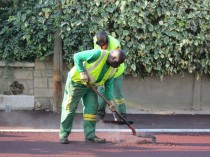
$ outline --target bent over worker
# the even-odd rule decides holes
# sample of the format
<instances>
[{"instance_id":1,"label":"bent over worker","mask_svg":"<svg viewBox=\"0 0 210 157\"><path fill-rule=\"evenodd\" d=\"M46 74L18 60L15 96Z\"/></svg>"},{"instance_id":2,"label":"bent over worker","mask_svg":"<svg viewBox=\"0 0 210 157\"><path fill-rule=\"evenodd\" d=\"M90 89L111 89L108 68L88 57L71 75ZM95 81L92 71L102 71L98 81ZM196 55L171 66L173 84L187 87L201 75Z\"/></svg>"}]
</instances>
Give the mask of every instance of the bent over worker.
<instances>
[{"instance_id":1,"label":"bent over worker","mask_svg":"<svg viewBox=\"0 0 210 157\"><path fill-rule=\"evenodd\" d=\"M122 88L124 68L124 63L122 63L117 69L114 76L114 88L113 93L114 101L117 107L118 112L125 118L126 118L126 108L125 101L124 97L122 93ZM120 43L117 39L109 35L108 35L103 31L99 31L95 37L94 38L94 49L99 49L111 51L109 50L117 50L121 48ZM102 121L105 115L106 105L104 101L100 98L99 97L99 101L98 118L97 116L98 121ZM101 94L104 94L104 90L103 87L99 87L99 90ZM118 118L116 117L115 117L114 118ZM116 120L118 119L114 119Z\"/></svg>"},{"instance_id":2,"label":"bent over worker","mask_svg":"<svg viewBox=\"0 0 210 157\"><path fill-rule=\"evenodd\" d=\"M102 50L89 50L87 51L79 52L74 55L74 60L75 66L69 71L66 83L64 96L62 104L61 116L59 138L60 136L60 143L65 144L69 143L68 137L71 132L74 116L79 102L82 98L83 110L83 116L84 122L83 124L85 137L85 141L88 142L104 143L107 140L99 138L95 134L96 122L98 106L97 94L93 92L89 86L88 88L87 82L94 86L100 86L105 85L105 93L106 99L112 103L113 96L112 98L113 86L114 74L117 68L120 64L124 62L125 58L124 51L120 50L110 51L110 52Z\"/></svg>"}]
</instances>

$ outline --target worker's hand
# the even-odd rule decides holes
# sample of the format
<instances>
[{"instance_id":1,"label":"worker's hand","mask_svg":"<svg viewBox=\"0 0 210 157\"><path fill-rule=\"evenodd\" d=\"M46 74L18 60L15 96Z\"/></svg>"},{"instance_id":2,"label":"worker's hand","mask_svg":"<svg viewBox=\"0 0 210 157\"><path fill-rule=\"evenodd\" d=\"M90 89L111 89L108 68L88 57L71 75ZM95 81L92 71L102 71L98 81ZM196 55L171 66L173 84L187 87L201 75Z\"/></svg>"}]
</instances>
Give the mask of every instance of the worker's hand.
<instances>
[{"instance_id":1,"label":"worker's hand","mask_svg":"<svg viewBox=\"0 0 210 157\"><path fill-rule=\"evenodd\" d=\"M88 76L86 72L81 72L80 74L81 80L85 81L83 82L88 82Z\"/></svg>"},{"instance_id":2,"label":"worker's hand","mask_svg":"<svg viewBox=\"0 0 210 157\"><path fill-rule=\"evenodd\" d=\"M116 109L115 104L113 100L108 101L110 102L110 106L109 107L112 112L116 111Z\"/></svg>"}]
</instances>

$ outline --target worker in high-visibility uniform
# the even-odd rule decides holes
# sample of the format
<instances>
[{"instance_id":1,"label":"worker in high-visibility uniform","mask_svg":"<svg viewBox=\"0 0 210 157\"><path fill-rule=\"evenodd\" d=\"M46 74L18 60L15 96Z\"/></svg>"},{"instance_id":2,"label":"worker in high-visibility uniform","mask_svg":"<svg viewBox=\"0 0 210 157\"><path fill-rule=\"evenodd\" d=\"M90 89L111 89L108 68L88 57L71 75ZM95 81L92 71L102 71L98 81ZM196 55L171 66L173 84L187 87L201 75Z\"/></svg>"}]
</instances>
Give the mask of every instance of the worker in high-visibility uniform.
<instances>
[{"instance_id":1,"label":"worker in high-visibility uniform","mask_svg":"<svg viewBox=\"0 0 210 157\"><path fill-rule=\"evenodd\" d=\"M61 115L60 130L59 135L60 139L60 143L65 144L69 143L68 137L71 132L74 116L79 102L82 98L83 108L83 113L84 125L83 123L85 138L85 142L91 142L102 143L106 142L105 139L98 138L95 134L96 120L97 116L98 104L97 94L93 92L86 82L88 82L94 86L100 86L105 85L105 96L107 100L109 100L114 105L112 93L113 91L113 86L114 74L118 66L125 61L125 55L124 51L120 50L111 51L97 50L89 50L87 51L79 52L74 55L74 61L75 65L70 71L67 78L62 106Z\"/></svg>"},{"instance_id":2,"label":"worker in high-visibility uniform","mask_svg":"<svg viewBox=\"0 0 210 157\"><path fill-rule=\"evenodd\" d=\"M125 118L126 118L126 108L125 101L124 97L122 93L122 88L124 68L124 63L122 63L118 68L114 76L114 88L113 93L114 101L117 107L118 112ZM94 49L96 49L109 50L107 51L121 49L120 42L115 38L109 35L108 35L103 31L99 31L95 37L94 38ZM105 115L106 105L104 101L100 98L99 99L99 105L97 121L102 121ZM104 94L104 91L103 87L99 87L98 91L99 90L101 94ZM120 120L119 117L115 117L114 116L115 120Z\"/></svg>"}]
</instances>

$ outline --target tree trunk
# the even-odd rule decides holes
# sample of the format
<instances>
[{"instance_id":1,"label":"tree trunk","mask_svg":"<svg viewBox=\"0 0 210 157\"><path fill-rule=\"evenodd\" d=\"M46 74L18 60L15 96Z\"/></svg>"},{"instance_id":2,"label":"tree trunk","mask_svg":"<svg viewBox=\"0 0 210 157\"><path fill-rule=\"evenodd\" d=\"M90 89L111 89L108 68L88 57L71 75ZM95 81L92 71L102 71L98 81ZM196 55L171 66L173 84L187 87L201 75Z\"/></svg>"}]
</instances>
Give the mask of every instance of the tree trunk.
<instances>
[{"instance_id":1,"label":"tree trunk","mask_svg":"<svg viewBox=\"0 0 210 157\"><path fill-rule=\"evenodd\" d=\"M55 112L59 112L60 110L61 103L62 99L62 71L63 67L62 50L62 40L59 34L60 32L60 30L57 30L55 34L54 49L53 67L53 72L54 70L53 77L53 86L54 84L53 93L53 111Z\"/></svg>"},{"instance_id":2,"label":"tree trunk","mask_svg":"<svg viewBox=\"0 0 210 157\"><path fill-rule=\"evenodd\" d=\"M54 48L53 69L53 72L54 70L53 77L53 86L54 84L53 91L53 111L56 112L60 112L61 105L62 101L62 74L63 66L62 51L63 49L62 44L62 40L60 35L60 30L58 27L55 33ZM62 5L60 0L55 0L56 3L59 4L57 11L61 16L63 14L62 9Z\"/></svg>"}]
</instances>

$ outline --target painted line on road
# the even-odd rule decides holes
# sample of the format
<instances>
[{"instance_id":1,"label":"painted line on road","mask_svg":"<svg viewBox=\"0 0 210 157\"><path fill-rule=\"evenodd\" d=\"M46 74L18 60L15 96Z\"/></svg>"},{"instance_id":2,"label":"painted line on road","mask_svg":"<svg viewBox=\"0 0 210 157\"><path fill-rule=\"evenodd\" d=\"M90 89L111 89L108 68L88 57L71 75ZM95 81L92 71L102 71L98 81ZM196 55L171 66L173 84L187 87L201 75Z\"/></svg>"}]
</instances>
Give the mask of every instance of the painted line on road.
<instances>
[{"instance_id":1,"label":"painted line on road","mask_svg":"<svg viewBox=\"0 0 210 157\"><path fill-rule=\"evenodd\" d=\"M210 129L135 129L137 133L138 132L148 132L165 133L187 133L187 132L191 133L195 132L196 133L210 133ZM1 134L3 132L35 132L39 133L52 132L52 133L55 132L55 133L59 132L59 129L0 129ZM129 129L96 129L96 132L131 132L131 130ZM72 129L72 132L84 132L83 129Z\"/></svg>"}]
</instances>

